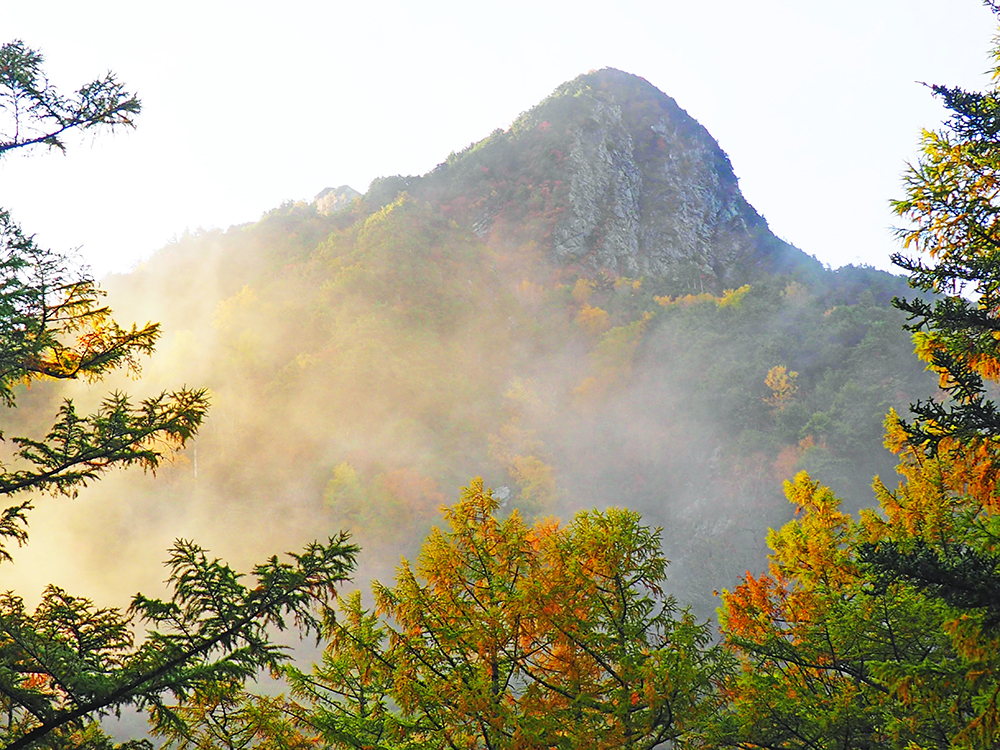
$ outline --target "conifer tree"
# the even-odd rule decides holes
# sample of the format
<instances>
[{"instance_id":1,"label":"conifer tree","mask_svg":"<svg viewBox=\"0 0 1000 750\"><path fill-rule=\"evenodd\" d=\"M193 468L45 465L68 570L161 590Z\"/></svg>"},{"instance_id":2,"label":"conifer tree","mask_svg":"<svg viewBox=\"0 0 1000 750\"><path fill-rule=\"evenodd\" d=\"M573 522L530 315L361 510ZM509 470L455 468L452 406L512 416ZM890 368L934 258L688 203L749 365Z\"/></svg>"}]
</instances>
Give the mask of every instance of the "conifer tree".
<instances>
[{"instance_id":1,"label":"conifer tree","mask_svg":"<svg viewBox=\"0 0 1000 750\"><path fill-rule=\"evenodd\" d=\"M804 750L853 750L857 748L946 749L995 747L1000 735L1000 663L997 634L990 631L981 612L973 612L900 576L881 576L865 558L864 550L890 542L908 547L920 541L932 546L949 537L971 543L976 535L975 517L996 529L997 503L983 513L982 500L991 493L989 484L967 485L980 466L953 457L926 459L908 444L897 423L889 426L906 481L893 491L877 482L882 512L864 511L859 521L842 512L833 492L802 473L785 487L800 516L768 537L772 551L768 573L746 576L735 589L723 593L721 623L727 642L739 659L741 669L727 681L723 692L726 702L702 739L706 747L777 748Z\"/></svg>"},{"instance_id":2,"label":"conifer tree","mask_svg":"<svg viewBox=\"0 0 1000 750\"><path fill-rule=\"evenodd\" d=\"M424 543L417 565L402 564L393 587L375 584L376 613L365 609L357 595L347 598L328 634L329 644L321 662L309 673L287 670L299 703L289 707L304 728L317 734L332 747L416 748L421 747L514 749L539 747L647 749L685 737L712 708L713 679L722 662L708 630L662 591L667 563L660 549L659 532L641 524L637 513L619 509L580 513L564 528L551 521L527 526L518 513L498 518L498 503L479 478L464 490L460 502L446 510L447 530L433 530Z\"/></svg>"},{"instance_id":3,"label":"conifer tree","mask_svg":"<svg viewBox=\"0 0 1000 750\"><path fill-rule=\"evenodd\" d=\"M95 721L128 706L148 710L155 729L186 734L189 717L170 708L170 702L201 693L222 682L241 683L263 669L276 669L287 656L272 640L272 632L294 623L306 633L317 630L328 613L335 586L348 578L357 550L343 534L282 560L275 556L252 569L251 582L192 542L179 540L171 550L168 565L171 595L163 600L136 595L127 610L97 607L89 600L49 585L33 612L13 591L0 595L0 746L7 748L116 748ZM16 407L17 386L37 380L74 379L97 381L116 367L139 371L139 357L151 352L159 335L159 325L119 327L102 301L104 295L90 276L70 268L65 256L42 248L0 209L0 400L7 409ZM135 465L154 471L164 457L193 439L209 407L205 389L184 389L136 402L119 393L109 395L92 415L79 415L72 402L64 401L47 436L7 438L15 447L13 460L0 467L0 496L25 498L0 512L0 562L12 559L11 545L27 542L27 517L38 492L70 495L111 468ZM49 85L41 70L42 55L17 41L0 46L0 157L12 149L42 146L64 150L66 134L74 129L132 127L140 102L110 74L66 97ZM143 740L125 743L121 748L151 747ZM140 639L135 629L144 623L148 629Z\"/></svg>"},{"instance_id":4,"label":"conifer tree","mask_svg":"<svg viewBox=\"0 0 1000 750\"><path fill-rule=\"evenodd\" d=\"M924 132L920 159L905 172L906 198L894 202L895 211L910 224L899 232L905 248L916 251L916 256L893 255L894 262L910 273L910 285L934 297L893 300L895 305L908 314L918 354L940 376L940 386L949 399L928 398L911 405L914 420L902 423L910 444L931 456L969 453L968 461L994 454L1000 446L1000 411L992 397L991 384L1000 380L1000 113L1000 41L991 52L994 60L993 85L981 92L939 85L930 87L951 113L943 130ZM861 553L883 581L904 578L956 606L989 611L989 623L1000 625L1000 606L995 595L1000 591L1000 557L965 544L935 545L920 540L909 544L886 540L877 547L869 544ZM994 482L998 474L991 458L985 465ZM995 4L987 3L997 15L1000 11Z\"/></svg>"},{"instance_id":5,"label":"conifer tree","mask_svg":"<svg viewBox=\"0 0 1000 750\"><path fill-rule=\"evenodd\" d=\"M934 453L947 437L963 441L995 441L1000 435L1000 413L989 396L984 381L996 381L1000 375L1000 203L997 199L1000 177L1000 46L994 48L994 85L982 93L940 85L930 87L951 115L940 131L924 131L920 159L905 172L906 198L892 202L895 210L909 225L898 231L905 250L915 251L916 255L893 254L894 263L909 273L910 286L931 294L932 298L894 299L894 304L909 315L908 329L914 333L918 353L940 376L941 387L951 396L947 404L931 398L912 405L915 418L906 428L913 442Z\"/></svg>"},{"instance_id":6,"label":"conifer tree","mask_svg":"<svg viewBox=\"0 0 1000 750\"><path fill-rule=\"evenodd\" d=\"M984 93L939 86L932 88L953 114L943 131L924 133L922 157L906 172L907 196L893 205L912 224L900 232L906 249L917 251L918 257L893 256L910 274L910 283L929 297L893 301L909 318L918 354L938 373L948 401L931 398L912 405L912 422L888 415L886 445L898 455L901 483L894 489L874 480L881 512L864 511L858 522L840 511L834 494L802 473L785 488L800 517L768 536L772 552L769 573L746 577L733 591L723 593L722 627L743 668L727 685L728 705L707 744L745 748L989 748L1000 743L1000 506L996 487L1000 469L1000 415L988 385L1000 376L1000 89L995 85ZM1000 40L992 55L1000 63Z\"/></svg>"}]
</instances>

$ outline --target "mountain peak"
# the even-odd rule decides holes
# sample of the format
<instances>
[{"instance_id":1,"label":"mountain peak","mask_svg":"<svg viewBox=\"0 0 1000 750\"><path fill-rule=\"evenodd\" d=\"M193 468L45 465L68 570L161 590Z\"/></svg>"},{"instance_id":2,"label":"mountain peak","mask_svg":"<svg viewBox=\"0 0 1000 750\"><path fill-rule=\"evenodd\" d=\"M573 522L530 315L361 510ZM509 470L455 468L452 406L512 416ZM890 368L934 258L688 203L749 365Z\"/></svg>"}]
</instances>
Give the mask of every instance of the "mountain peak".
<instances>
[{"instance_id":1,"label":"mountain peak","mask_svg":"<svg viewBox=\"0 0 1000 750\"><path fill-rule=\"evenodd\" d=\"M744 199L727 155L707 130L669 97L643 78L611 67L583 74L557 87L551 95L516 119L508 131L499 130L448 159L425 177L406 179L408 192L441 205L450 216L489 241L534 242L547 249L553 261L589 274L604 272L619 276L659 278L681 289L722 288L741 284L757 275L816 262L774 236L761 216Z\"/></svg>"},{"instance_id":2,"label":"mountain peak","mask_svg":"<svg viewBox=\"0 0 1000 750\"><path fill-rule=\"evenodd\" d=\"M319 213L328 215L349 208L356 197L361 197L362 194L347 185L342 185L338 188L326 187L316 195L313 201Z\"/></svg>"}]
</instances>

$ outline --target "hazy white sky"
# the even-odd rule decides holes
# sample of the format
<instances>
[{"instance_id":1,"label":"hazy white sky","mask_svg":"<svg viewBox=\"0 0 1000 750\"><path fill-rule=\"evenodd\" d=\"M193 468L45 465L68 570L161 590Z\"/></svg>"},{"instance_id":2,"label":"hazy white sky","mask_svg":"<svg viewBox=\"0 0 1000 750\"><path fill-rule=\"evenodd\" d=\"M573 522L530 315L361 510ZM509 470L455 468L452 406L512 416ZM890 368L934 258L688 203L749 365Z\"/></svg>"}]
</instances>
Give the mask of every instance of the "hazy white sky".
<instances>
[{"instance_id":1,"label":"hazy white sky","mask_svg":"<svg viewBox=\"0 0 1000 750\"><path fill-rule=\"evenodd\" d=\"M72 140L69 155L10 156L0 163L0 203L43 242L61 250L77 248L96 273L126 270L186 229L221 227L251 221L286 199L310 199L324 187L348 184L363 192L374 176L424 173L455 151L509 123L564 81L591 69L612 66L640 75L672 97L713 134L730 157L745 195L778 234L831 266L862 262L885 268L894 245L887 199L900 195L900 171L915 156L921 128L938 126L943 112L918 81L980 87L987 84L994 16L976 0L842 0L836 4L801 0L619 0L614 3L525 1L493 2L386 2L206 0L141 3L130 0L0 0L0 42L17 38L44 52L52 81L73 88L111 69L142 97L144 108L137 131Z\"/></svg>"}]
</instances>

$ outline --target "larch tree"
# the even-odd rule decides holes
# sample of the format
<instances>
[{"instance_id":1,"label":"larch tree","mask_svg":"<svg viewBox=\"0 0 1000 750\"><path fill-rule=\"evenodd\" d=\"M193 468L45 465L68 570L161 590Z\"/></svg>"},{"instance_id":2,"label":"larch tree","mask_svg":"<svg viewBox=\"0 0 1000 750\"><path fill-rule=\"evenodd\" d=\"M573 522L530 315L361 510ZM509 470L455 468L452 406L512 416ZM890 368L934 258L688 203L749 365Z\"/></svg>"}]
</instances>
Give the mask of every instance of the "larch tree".
<instances>
[{"instance_id":1,"label":"larch tree","mask_svg":"<svg viewBox=\"0 0 1000 750\"><path fill-rule=\"evenodd\" d=\"M394 587L375 585L376 612L363 608L357 595L345 600L340 618L330 626L324 660L309 673L288 669L297 701L288 709L332 747L559 748L648 748L685 737L711 709L715 677L724 662L707 629L663 592L667 562L660 551L659 532L642 525L636 513L619 509L578 514L566 527L550 521L527 526L517 512L499 519L497 502L477 479L446 513L448 530L434 530L425 541L416 566L401 564Z\"/></svg>"},{"instance_id":2,"label":"larch tree","mask_svg":"<svg viewBox=\"0 0 1000 750\"><path fill-rule=\"evenodd\" d=\"M1000 413L993 398L1000 375L1000 87L1000 40L993 47L993 86L982 92L938 85L931 88L951 114L942 130L924 132L920 159L905 172L906 196L892 205L909 226L899 230L905 248L916 253L913 257L897 253L892 260L910 273L910 285L932 296L893 302L908 314L918 353L938 375L947 399L931 398L912 404L913 421L902 423L909 443L931 457L948 458L974 464L985 474L978 480L996 483L1000 470L993 458L1000 444ZM902 578L954 605L987 612L991 628L1000 624L1000 557L986 534L974 542L890 541L866 549L865 557L883 579ZM985 517L969 521L983 526ZM1000 5L987 3L999 15Z\"/></svg>"},{"instance_id":3,"label":"larch tree","mask_svg":"<svg viewBox=\"0 0 1000 750\"><path fill-rule=\"evenodd\" d=\"M1000 500L1000 415L990 391L1000 374L1000 98L998 66L993 87L982 93L934 85L952 116L940 131L924 133L921 158L905 172L906 197L893 205L909 225L899 232L909 256L893 256L924 296L894 303L908 315L918 354L938 375L946 398L934 397L913 404L911 421L888 415L886 445L898 455L902 481L894 489L875 478L879 510L864 511L858 521L840 512L834 493L801 474L785 487L799 517L768 538L772 551L770 570L757 578L749 574L733 591L724 593L721 619L725 636L743 668L726 686L727 707L708 735L707 745L749 748L991 748L1000 743ZM1000 45L992 54L1000 62Z\"/></svg>"},{"instance_id":4,"label":"larch tree","mask_svg":"<svg viewBox=\"0 0 1000 750\"><path fill-rule=\"evenodd\" d=\"M872 570L864 551L887 540L907 540L917 522L931 535L961 525L962 511L974 507L978 498L964 494L957 484L971 467L950 462L919 460L911 448L901 447L905 481L895 491L877 483L882 513L867 509L858 521L841 511L834 493L801 473L785 487L799 517L768 537L772 551L769 571L756 577L748 573L735 589L724 592L720 620L726 642L739 659L740 669L725 682L723 707L701 738L701 746L801 750L852 750L856 748L974 748L994 746L998 736L997 692L1000 687L997 637L982 630L982 621L903 580L885 580ZM936 533L926 522L938 518Z\"/></svg>"}]
</instances>

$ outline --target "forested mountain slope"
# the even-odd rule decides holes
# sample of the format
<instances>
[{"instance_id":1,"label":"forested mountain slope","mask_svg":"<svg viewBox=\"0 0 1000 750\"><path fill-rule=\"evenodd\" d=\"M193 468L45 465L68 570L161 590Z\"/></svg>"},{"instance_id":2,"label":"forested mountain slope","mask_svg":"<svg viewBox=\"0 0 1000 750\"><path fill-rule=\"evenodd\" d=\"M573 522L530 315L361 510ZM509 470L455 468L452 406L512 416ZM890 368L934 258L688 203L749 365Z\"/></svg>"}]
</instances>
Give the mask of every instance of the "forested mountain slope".
<instances>
[{"instance_id":1,"label":"forested mountain slope","mask_svg":"<svg viewBox=\"0 0 1000 750\"><path fill-rule=\"evenodd\" d=\"M131 273L104 280L110 302L122 319L161 320L166 334L143 376L143 389L181 380L211 388L213 409L194 450L138 493L136 476L114 477L89 491L81 526L101 524L110 550L126 558L149 549L148 536L197 536L231 559L349 527L363 547L362 566L380 575L416 548L443 505L475 474L526 515L563 515L579 507L622 505L642 511L647 522L664 526L673 584L683 599L711 612L713 591L764 560L766 528L780 525L791 512L780 485L800 467L831 484L855 507L870 503L869 477L892 474L895 459L881 447L883 416L933 389L889 300L908 291L902 279L868 268L827 269L774 236L741 195L729 160L707 132L666 96L638 77L606 69L574 79L512 125L450 157L426 176L376 179L364 195L328 190L317 202L284 204L253 224L184 236Z\"/></svg>"}]
</instances>

